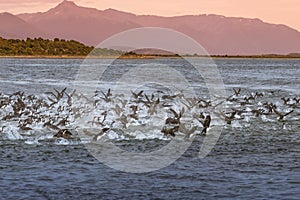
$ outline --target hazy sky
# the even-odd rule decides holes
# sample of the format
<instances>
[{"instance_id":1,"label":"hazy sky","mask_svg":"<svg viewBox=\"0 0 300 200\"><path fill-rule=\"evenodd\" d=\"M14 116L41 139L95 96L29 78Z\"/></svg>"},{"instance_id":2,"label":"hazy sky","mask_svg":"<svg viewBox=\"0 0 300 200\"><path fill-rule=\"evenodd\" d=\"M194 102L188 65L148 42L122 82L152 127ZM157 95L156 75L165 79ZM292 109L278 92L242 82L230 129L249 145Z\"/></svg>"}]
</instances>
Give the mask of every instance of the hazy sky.
<instances>
[{"instance_id":1,"label":"hazy sky","mask_svg":"<svg viewBox=\"0 0 300 200\"><path fill-rule=\"evenodd\" d=\"M300 0L184 0L108 0L73 0L77 5L97 8L101 10L109 8L131 12L137 14L151 14L169 16L191 14L219 14L227 16L234 16L254 18L259 18L267 22L279 24L285 24L294 28L300 30ZM30 12L45 11L56 5L63 0L0 0L0 12L10 12L15 14L18 13Z\"/></svg>"}]
</instances>

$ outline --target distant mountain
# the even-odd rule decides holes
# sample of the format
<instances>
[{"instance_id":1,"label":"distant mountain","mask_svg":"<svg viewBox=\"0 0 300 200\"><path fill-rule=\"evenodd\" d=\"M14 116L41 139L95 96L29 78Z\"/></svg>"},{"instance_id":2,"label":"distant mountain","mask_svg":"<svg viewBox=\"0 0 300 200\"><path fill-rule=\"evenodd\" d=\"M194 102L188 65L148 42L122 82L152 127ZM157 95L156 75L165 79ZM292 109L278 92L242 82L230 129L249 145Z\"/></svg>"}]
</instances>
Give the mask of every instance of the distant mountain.
<instances>
[{"instance_id":1,"label":"distant mountain","mask_svg":"<svg viewBox=\"0 0 300 200\"><path fill-rule=\"evenodd\" d=\"M58 38L73 39L84 43L88 45L97 45L98 43L116 33L124 31L133 28L140 27L140 25L134 23L134 22L123 20L122 12L111 13L110 10L102 11L92 8L86 8L77 6L76 4L70 1L63 1L62 3L46 12L42 13L24 14L17 15L21 18L26 21L30 24L37 28L46 32L51 35L51 38Z\"/></svg>"},{"instance_id":2,"label":"distant mountain","mask_svg":"<svg viewBox=\"0 0 300 200\"><path fill-rule=\"evenodd\" d=\"M0 36L7 38L30 37L40 36L52 39L55 38L73 39L88 45L95 45L114 34L133 28L152 26L150 27L161 27L173 29L183 33L191 37L200 43L211 54L245 55L254 54L284 54L300 52L300 32L287 26L266 23L258 19L252 19L232 17L226 17L218 15L191 15L171 17L166 17L147 15L137 15L111 9L103 10L103 11L92 8L81 7L70 1L64 1L46 12L42 12L29 14L20 14L16 16L6 13L0 15ZM2 15L9 15L11 19L7 22Z\"/></svg>"},{"instance_id":3,"label":"distant mountain","mask_svg":"<svg viewBox=\"0 0 300 200\"><path fill-rule=\"evenodd\" d=\"M30 24L26 22L18 17L9 13L0 13L0 36L6 38L24 39L28 37L32 38L33 37L37 37L39 36L43 37L47 36Z\"/></svg>"}]
</instances>

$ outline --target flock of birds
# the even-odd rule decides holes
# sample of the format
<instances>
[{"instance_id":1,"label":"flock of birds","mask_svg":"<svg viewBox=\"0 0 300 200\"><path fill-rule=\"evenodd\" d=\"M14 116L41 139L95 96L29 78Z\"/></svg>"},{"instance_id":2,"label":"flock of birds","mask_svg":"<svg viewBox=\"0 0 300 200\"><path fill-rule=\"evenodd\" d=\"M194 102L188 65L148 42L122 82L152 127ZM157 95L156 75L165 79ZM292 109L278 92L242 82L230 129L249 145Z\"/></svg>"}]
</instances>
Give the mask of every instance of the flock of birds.
<instances>
[{"instance_id":1,"label":"flock of birds","mask_svg":"<svg viewBox=\"0 0 300 200\"><path fill-rule=\"evenodd\" d=\"M61 138L69 140L78 138L78 131L88 138L92 141L97 141L109 134L119 135L117 137L126 137L134 132L136 138L140 134L155 134L159 137L164 138L171 138L181 134L186 138L194 137L197 134L209 134L209 129L213 126L222 123L226 126L233 126L239 122L243 122L249 126L251 119L258 119L261 121L271 121L281 123L283 129L287 121L300 120L300 98L296 96L284 97L278 99L272 102L270 100L276 91L268 91L251 93L245 89L238 88L234 88L231 95L227 97L212 97L208 98L194 97L186 97L183 91L178 91L173 94L163 91L158 90L151 93L143 90L137 91L131 91L130 98L127 100L123 94L113 94L111 89L101 91L96 90L91 98L86 95L75 91L68 92L66 87L64 89L51 91L40 95L28 95L21 91L10 94L0 94L0 137L5 137L13 139L22 139L44 132L48 133L47 139L52 140L56 140ZM226 110L219 109L221 106L225 106Z\"/></svg>"}]
</instances>

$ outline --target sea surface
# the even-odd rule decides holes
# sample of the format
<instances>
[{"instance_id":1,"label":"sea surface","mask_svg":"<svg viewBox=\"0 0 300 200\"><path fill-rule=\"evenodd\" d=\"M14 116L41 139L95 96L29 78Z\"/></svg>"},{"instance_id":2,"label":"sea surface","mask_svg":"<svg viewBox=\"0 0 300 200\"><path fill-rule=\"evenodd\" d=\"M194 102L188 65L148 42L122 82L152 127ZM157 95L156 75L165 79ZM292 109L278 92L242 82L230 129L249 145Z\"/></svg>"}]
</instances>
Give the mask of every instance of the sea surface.
<instances>
[{"instance_id":1,"label":"sea surface","mask_svg":"<svg viewBox=\"0 0 300 200\"><path fill-rule=\"evenodd\" d=\"M175 161L165 167L148 172L140 173L128 172L112 168L98 159L87 149L86 144L93 144L89 139L80 137L75 140L52 139L56 131L44 125L48 117L52 119L75 114L58 103L47 109L42 109L34 113L8 117L12 113L19 98L28 105L34 101L41 99L50 104L55 94L66 88L65 93L71 94L75 88L74 83L78 78L78 73L87 65L80 59L0 59L0 92L1 96L0 123L0 199L300 199L300 106L298 101L300 97L300 59L218 59L214 60L223 81L227 97L222 101L231 113L234 109L242 111L229 123L224 123L221 134L210 152L203 158L198 156L201 146L209 135L200 134L201 129L197 130L189 148ZM99 82L105 86L98 88L101 102L108 87L112 86L123 74L137 66L150 65L154 68L165 64L178 70L187 78L198 95L208 98L209 94L205 81L194 73L193 68L180 59L122 59L115 61ZM125 151L144 153L155 151L170 143L174 139L163 135L160 130L149 129L135 132L130 135L116 132L110 132L105 138ZM35 122L30 131L21 130L20 125L28 115L35 115L43 118L44 122ZM280 121L278 113L268 112L266 105L272 103L280 113L290 113ZM72 121L67 128L76 132L76 122ZM133 157L129 161L133 169L139 162ZM103 66L111 60L92 61ZM201 59L201 64L209 66L213 64ZM217 126L219 121L212 118L212 126ZM185 113L197 111L191 109L185 108ZM259 110L264 114L256 115L254 110ZM177 140L178 145L187 138L183 138ZM209 111L204 106L198 110ZM235 94L234 90L240 90L240 94ZM68 100L64 94L64 104ZM256 98L246 101L251 96ZM33 101L27 99L37 97ZM111 154L112 158L119 156ZM107 121L112 120L108 116Z\"/></svg>"}]
</instances>

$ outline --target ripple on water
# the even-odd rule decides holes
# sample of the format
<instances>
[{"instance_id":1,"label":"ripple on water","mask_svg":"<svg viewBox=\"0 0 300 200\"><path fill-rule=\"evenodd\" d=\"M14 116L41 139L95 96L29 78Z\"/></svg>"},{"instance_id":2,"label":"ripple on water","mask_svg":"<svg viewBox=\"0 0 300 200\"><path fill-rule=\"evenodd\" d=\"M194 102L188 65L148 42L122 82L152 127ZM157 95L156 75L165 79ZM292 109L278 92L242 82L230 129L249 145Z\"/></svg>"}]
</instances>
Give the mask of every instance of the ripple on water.
<instances>
[{"instance_id":1,"label":"ripple on water","mask_svg":"<svg viewBox=\"0 0 300 200\"><path fill-rule=\"evenodd\" d=\"M52 141L55 131L38 126L33 131L28 133L20 132L17 126L18 121L10 121L5 125L14 125L0 132L0 199L130 199L209 199L213 198L240 199L300 199L299 187L300 157L299 112L295 111L283 122L278 120L276 115L263 115L263 117L253 117L253 115L242 115L230 125L226 124L218 141L208 156L202 159L197 157L201 145L206 136L198 136L186 153L171 165L162 169L148 173L140 174L133 174L117 171L106 166L96 159L86 150L84 143L90 143L90 138L72 141L61 139ZM216 61L219 67L228 92L232 94L232 88L241 87L247 96L250 92L262 91L265 95L259 102L254 101L256 108L262 108L264 102L271 102L283 109L289 107L283 104L281 98L289 96L293 97L298 96L300 84L298 80L300 74L299 61L291 60L267 60L236 59L224 60L220 59ZM81 60L61 60L9 59L4 61L0 59L1 93L9 94L21 90L29 94L41 95L46 91L53 91L53 88L62 89L69 86L75 76L80 64ZM170 139L166 140L158 135L154 137L137 133L131 136L110 132L106 138L125 150L135 152L147 152L156 150L169 143ZM163 62L178 66L177 60L168 59ZM245 111L250 112L254 107L250 105L246 105ZM233 107L237 104L232 102L227 109ZM3 107L0 112L3 119ZM234 107L240 110L244 107ZM125 62L129 66L128 61L118 61ZM206 86L196 85L201 88ZM47 115L52 113L47 110ZM4 125L2 119L0 125ZM69 92L73 90L68 88Z\"/></svg>"}]
</instances>

